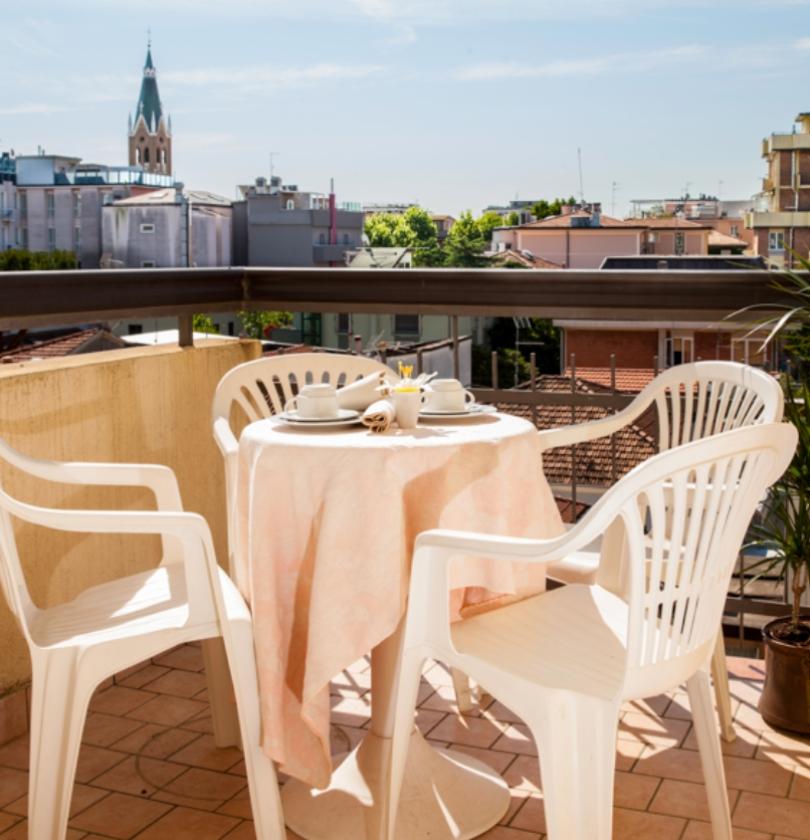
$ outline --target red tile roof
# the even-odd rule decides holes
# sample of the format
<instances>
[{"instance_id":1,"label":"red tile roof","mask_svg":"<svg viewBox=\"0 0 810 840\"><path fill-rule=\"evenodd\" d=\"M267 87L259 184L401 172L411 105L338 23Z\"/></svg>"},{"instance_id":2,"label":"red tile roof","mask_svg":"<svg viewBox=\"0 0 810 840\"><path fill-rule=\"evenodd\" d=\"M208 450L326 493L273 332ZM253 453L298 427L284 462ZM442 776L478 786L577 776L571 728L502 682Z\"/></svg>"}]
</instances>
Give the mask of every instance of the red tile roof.
<instances>
[{"instance_id":1,"label":"red tile roof","mask_svg":"<svg viewBox=\"0 0 810 840\"><path fill-rule=\"evenodd\" d=\"M610 438L602 438L576 445L576 469L577 483L581 485L609 486L634 467L657 452L654 409L650 409L635 422L616 433L612 444ZM596 406L577 406L574 410L569 406L554 406L542 405L536 407L536 425L539 430L591 421L608 416L610 410ZM543 471L551 484L570 485L573 469L573 457L571 446L547 451L543 456ZM571 392L571 377L545 375L538 378L537 387L538 391ZM532 406L498 402L498 410L532 420ZM576 391L580 393L607 393L610 389L577 376ZM615 452L615 468L612 462Z\"/></svg>"},{"instance_id":2,"label":"red tile roof","mask_svg":"<svg viewBox=\"0 0 810 840\"><path fill-rule=\"evenodd\" d=\"M41 359L57 358L89 351L91 343L93 350L99 350L118 349L126 345L123 341L106 330L99 328L89 328L68 335L24 345L0 353L0 363L11 363L24 362Z\"/></svg>"},{"instance_id":3,"label":"red tile roof","mask_svg":"<svg viewBox=\"0 0 810 840\"><path fill-rule=\"evenodd\" d=\"M578 211L570 214L549 217L519 226L522 229L549 229L572 228L571 220L577 218L591 219L591 214L584 211ZM580 229L616 228L641 229L646 227L642 220L636 220L626 221L600 214L599 225L592 228L584 227Z\"/></svg>"},{"instance_id":4,"label":"red tile roof","mask_svg":"<svg viewBox=\"0 0 810 840\"><path fill-rule=\"evenodd\" d=\"M617 368L615 372L616 390L623 393L639 393L655 376L654 369ZM612 380L610 367L577 367L576 373L578 380L597 385L603 388L610 389ZM571 373L570 367L565 373L565 377L570 377Z\"/></svg>"}]
</instances>

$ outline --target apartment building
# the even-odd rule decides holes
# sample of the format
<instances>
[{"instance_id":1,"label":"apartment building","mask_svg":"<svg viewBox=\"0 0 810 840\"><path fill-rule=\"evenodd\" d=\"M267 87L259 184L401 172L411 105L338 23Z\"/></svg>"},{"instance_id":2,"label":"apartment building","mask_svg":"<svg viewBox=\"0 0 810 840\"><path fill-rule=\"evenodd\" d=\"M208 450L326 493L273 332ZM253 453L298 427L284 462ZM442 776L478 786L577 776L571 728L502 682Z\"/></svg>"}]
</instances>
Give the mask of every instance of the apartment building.
<instances>
[{"instance_id":1,"label":"apartment building","mask_svg":"<svg viewBox=\"0 0 810 840\"><path fill-rule=\"evenodd\" d=\"M281 177L273 176L268 180L259 176L252 185L238 187L243 199L233 204L233 264L255 266L346 266L345 253L362 246L364 214L360 209L344 209L337 206L334 193L326 194L299 190L297 185L283 185Z\"/></svg>"},{"instance_id":2,"label":"apartment building","mask_svg":"<svg viewBox=\"0 0 810 840\"><path fill-rule=\"evenodd\" d=\"M767 164L767 172L756 208L746 214L745 223L754 233L754 252L767 258L773 268L794 267L797 256L806 259L810 256L810 112L802 112L796 118L792 133L774 133L762 141L762 156Z\"/></svg>"}]
</instances>

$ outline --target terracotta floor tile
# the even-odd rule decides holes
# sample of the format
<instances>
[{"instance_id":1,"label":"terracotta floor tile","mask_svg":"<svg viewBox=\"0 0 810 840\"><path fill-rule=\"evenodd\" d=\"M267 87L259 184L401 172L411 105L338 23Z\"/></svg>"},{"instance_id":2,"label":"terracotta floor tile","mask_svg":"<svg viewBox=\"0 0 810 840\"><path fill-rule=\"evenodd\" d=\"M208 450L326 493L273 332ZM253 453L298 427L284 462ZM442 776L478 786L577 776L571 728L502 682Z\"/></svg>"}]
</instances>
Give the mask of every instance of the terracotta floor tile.
<instances>
[{"instance_id":1,"label":"terracotta floor tile","mask_svg":"<svg viewBox=\"0 0 810 840\"><path fill-rule=\"evenodd\" d=\"M28 773L14 768L2 767L0 770L0 807L3 807L12 802L18 799L26 793L28 788Z\"/></svg>"},{"instance_id":2,"label":"terracotta floor tile","mask_svg":"<svg viewBox=\"0 0 810 840\"><path fill-rule=\"evenodd\" d=\"M330 685L330 689L338 690L342 689L353 693L357 696L362 695L371 688L371 676L370 671L360 672L353 672L346 669L333 679Z\"/></svg>"},{"instance_id":3,"label":"terracotta floor tile","mask_svg":"<svg viewBox=\"0 0 810 840\"><path fill-rule=\"evenodd\" d=\"M621 808L614 808L614 840L676 840L680 838L686 823L684 819Z\"/></svg>"},{"instance_id":4,"label":"terracotta floor tile","mask_svg":"<svg viewBox=\"0 0 810 840\"><path fill-rule=\"evenodd\" d=\"M659 780L653 777L617 771L615 775L614 794L614 806L639 810L645 810L648 806L659 786Z\"/></svg>"},{"instance_id":5,"label":"terracotta floor tile","mask_svg":"<svg viewBox=\"0 0 810 840\"><path fill-rule=\"evenodd\" d=\"M185 644L173 649L152 659L155 664L169 668L176 668L193 671L202 671L204 667L203 659L201 650L198 646Z\"/></svg>"},{"instance_id":6,"label":"terracotta floor tile","mask_svg":"<svg viewBox=\"0 0 810 840\"><path fill-rule=\"evenodd\" d=\"M198 810L214 811L221 807L226 801L230 799L246 785L245 779L241 777L197 768L190 768L163 789L154 794L154 799L184 806Z\"/></svg>"},{"instance_id":7,"label":"terracotta floor tile","mask_svg":"<svg viewBox=\"0 0 810 840\"><path fill-rule=\"evenodd\" d=\"M416 724L421 733L426 736L447 716L445 713L428 709L420 708L416 712Z\"/></svg>"},{"instance_id":8,"label":"terracotta floor tile","mask_svg":"<svg viewBox=\"0 0 810 840\"><path fill-rule=\"evenodd\" d=\"M93 780L94 786L138 796L151 796L159 789L163 788L187 769L184 765L145 757L128 757L122 762Z\"/></svg>"},{"instance_id":9,"label":"terracotta floor tile","mask_svg":"<svg viewBox=\"0 0 810 840\"><path fill-rule=\"evenodd\" d=\"M190 718L199 715L208 713L208 705L203 703L189 699L164 695L160 695L137 708L128 714L128 717L145 722L161 724L167 726L175 726L188 723Z\"/></svg>"},{"instance_id":10,"label":"terracotta floor tile","mask_svg":"<svg viewBox=\"0 0 810 840\"><path fill-rule=\"evenodd\" d=\"M160 802L118 793L113 793L74 818L73 824L76 829L102 834L120 840L128 840L172 809L170 805Z\"/></svg>"},{"instance_id":11,"label":"terracotta floor tile","mask_svg":"<svg viewBox=\"0 0 810 840\"><path fill-rule=\"evenodd\" d=\"M91 781L96 777L126 759L126 755L120 752L85 744L81 746L76 773L76 781L87 783Z\"/></svg>"},{"instance_id":12,"label":"terracotta floor tile","mask_svg":"<svg viewBox=\"0 0 810 840\"><path fill-rule=\"evenodd\" d=\"M69 813L71 818L108 794L107 790L76 783L73 788ZM19 816L27 816L28 810L28 798L27 794L16 801L5 806L5 810Z\"/></svg>"},{"instance_id":13,"label":"terracotta floor tile","mask_svg":"<svg viewBox=\"0 0 810 840\"><path fill-rule=\"evenodd\" d=\"M487 706L484 712L485 716L504 724L513 723L523 723L522 719L510 709L498 700L494 700L491 704Z\"/></svg>"},{"instance_id":14,"label":"terracotta floor tile","mask_svg":"<svg viewBox=\"0 0 810 840\"><path fill-rule=\"evenodd\" d=\"M186 730L153 724L143 724L139 722L140 728L118 741L113 745L116 750L134 754L139 754L155 758L166 758L199 737L198 733L190 732Z\"/></svg>"},{"instance_id":15,"label":"terracotta floor tile","mask_svg":"<svg viewBox=\"0 0 810 840\"><path fill-rule=\"evenodd\" d=\"M18 822L19 822L19 817L15 814L0 812L0 836L5 831L10 828Z\"/></svg>"},{"instance_id":16,"label":"terracotta floor tile","mask_svg":"<svg viewBox=\"0 0 810 840\"><path fill-rule=\"evenodd\" d=\"M805 801L810 801L810 771L800 771L794 774L789 794L790 799L797 799Z\"/></svg>"},{"instance_id":17,"label":"terracotta floor tile","mask_svg":"<svg viewBox=\"0 0 810 840\"><path fill-rule=\"evenodd\" d=\"M226 835L224 840L256 840L256 836L252 822L242 822L233 830ZM287 833L287 840L301 840L289 831Z\"/></svg>"},{"instance_id":18,"label":"terracotta floor tile","mask_svg":"<svg viewBox=\"0 0 810 840\"><path fill-rule=\"evenodd\" d=\"M501 736L503 729L500 725L480 717L474 717L451 715L447 715L439 724L430 731L431 739L483 748L490 747Z\"/></svg>"},{"instance_id":19,"label":"terracotta floor tile","mask_svg":"<svg viewBox=\"0 0 810 840\"><path fill-rule=\"evenodd\" d=\"M21 820L0 836L5 840L28 840L28 825L27 820ZM87 838L85 832L69 828L66 836L66 840L91 840Z\"/></svg>"},{"instance_id":20,"label":"terracotta floor tile","mask_svg":"<svg viewBox=\"0 0 810 840\"><path fill-rule=\"evenodd\" d=\"M536 756L537 752L535 744L528 727L522 723L515 723L506 726L501 737L492 745L493 749L527 755Z\"/></svg>"},{"instance_id":21,"label":"terracotta floor tile","mask_svg":"<svg viewBox=\"0 0 810 840\"><path fill-rule=\"evenodd\" d=\"M136 836L136 840L191 840L219 840L239 824L239 820L228 816L200 811L182 807L178 807L161 818Z\"/></svg>"},{"instance_id":22,"label":"terracotta floor tile","mask_svg":"<svg viewBox=\"0 0 810 840\"><path fill-rule=\"evenodd\" d=\"M229 769L242 760L242 751L235 747L219 748L215 745L213 735L203 734L170 756L172 761L213 770L224 771Z\"/></svg>"},{"instance_id":23,"label":"terracotta floor tile","mask_svg":"<svg viewBox=\"0 0 810 840\"><path fill-rule=\"evenodd\" d=\"M671 695L667 694L660 694L652 697L627 701L622 705L623 713L632 712L656 716L663 716L673 699Z\"/></svg>"},{"instance_id":24,"label":"terracotta floor tile","mask_svg":"<svg viewBox=\"0 0 810 840\"><path fill-rule=\"evenodd\" d=\"M17 769L24 770L28 770L29 760L30 742L28 734L26 734L4 744L0 749L0 766L12 767Z\"/></svg>"},{"instance_id":25,"label":"terracotta floor tile","mask_svg":"<svg viewBox=\"0 0 810 840\"><path fill-rule=\"evenodd\" d=\"M544 809L542 796L538 794L527 794L521 806L509 822L509 826L525 831L532 832L541 833L545 832L546 828Z\"/></svg>"},{"instance_id":26,"label":"terracotta floor tile","mask_svg":"<svg viewBox=\"0 0 810 840\"><path fill-rule=\"evenodd\" d=\"M676 746L682 743L690 728L692 722L670 718L661 718L654 715L635 712L628 712L622 718L619 728L619 738L636 739L644 743Z\"/></svg>"},{"instance_id":27,"label":"terracotta floor tile","mask_svg":"<svg viewBox=\"0 0 810 840\"><path fill-rule=\"evenodd\" d=\"M650 811L689 819L709 821L708 803L705 785L668 779L664 779L649 807ZM728 792L729 803L732 810L736 802L739 792L733 789Z\"/></svg>"},{"instance_id":28,"label":"terracotta floor tile","mask_svg":"<svg viewBox=\"0 0 810 840\"><path fill-rule=\"evenodd\" d=\"M642 742L634 740L627 740L621 738L617 740L616 770L629 771L634 767L637 760L647 748Z\"/></svg>"},{"instance_id":29,"label":"terracotta floor tile","mask_svg":"<svg viewBox=\"0 0 810 840\"><path fill-rule=\"evenodd\" d=\"M172 669L144 686L147 690L164 694L190 698L198 694L207 687L205 673L176 669Z\"/></svg>"},{"instance_id":30,"label":"terracotta floor tile","mask_svg":"<svg viewBox=\"0 0 810 840\"><path fill-rule=\"evenodd\" d=\"M769 748L788 753L800 755L810 755L810 737L804 736L797 733L779 732L770 729L762 732L760 744L761 749Z\"/></svg>"},{"instance_id":31,"label":"terracotta floor tile","mask_svg":"<svg viewBox=\"0 0 810 840\"><path fill-rule=\"evenodd\" d=\"M714 840L710 822L689 821L681 840ZM771 840L772 836L771 834L737 828L734 828L733 833L734 840Z\"/></svg>"},{"instance_id":32,"label":"terracotta floor tile","mask_svg":"<svg viewBox=\"0 0 810 840\"><path fill-rule=\"evenodd\" d=\"M104 747L109 747L114 743L142 726L141 722L119 716L96 712L91 712L86 719L83 734L83 743Z\"/></svg>"},{"instance_id":33,"label":"terracotta floor tile","mask_svg":"<svg viewBox=\"0 0 810 840\"><path fill-rule=\"evenodd\" d=\"M418 704L421 709L429 709L437 712L459 714L458 707L456 701L455 692L452 686L439 685L436 689L431 691L428 697L422 702ZM476 717L481 716L482 710L477 703L474 703L472 709L468 712L463 714ZM422 685L427 689L433 689L428 683L423 682Z\"/></svg>"},{"instance_id":34,"label":"terracotta floor tile","mask_svg":"<svg viewBox=\"0 0 810 840\"><path fill-rule=\"evenodd\" d=\"M764 832L772 832L803 840L810 840L810 803L753 793L743 791L732 816L733 826Z\"/></svg>"},{"instance_id":35,"label":"terracotta floor tile","mask_svg":"<svg viewBox=\"0 0 810 840\"><path fill-rule=\"evenodd\" d=\"M206 705L206 712L195 716L186 721L181 724L182 728L198 733L207 734L213 734L213 724L207 702Z\"/></svg>"},{"instance_id":36,"label":"terracotta floor tile","mask_svg":"<svg viewBox=\"0 0 810 840\"><path fill-rule=\"evenodd\" d=\"M728 755L749 758L754 757L762 734L757 731L753 731L743 727L735 727L736 737L731 743L721 739L721 748L724 755ZM681 746L685 749L697 750L698 746L694 728L691 728Z\"/></svg>"},{"instance_id":37,"label":"terracotta floor tile","mask_svg":"<svg viewBox=\"0 0 810 840\"><path fill-rule=\"evenodd\" d=\"M97 692L93 697L90 704L90 712L97 712L105 714L123 716L157 696L153 692L145 691L120 685L113 685L103 691Z\"/></svg>"},{"instance_id":38,"label":"terracotta floor tile","mask_svg":"<svg viewBox=\"0 0 810 840\"><path fill-rule=\"evenodd\" d=\"M478 840L538 840L541 835L535 832L528 832L514 828L498 825L491 829L487 832L479 836Z\"/></svg>"},{"instance_id":39,"label":"terracotta floor tile","mask_svg":"<svg viewBox=\"0 0 810 840\"><path fill-rule=\"evenodd\" d=\"M140 688L156 679L160 676L169 672L169 668L149 663L140 663L142 664L129 671L115 676L115 684L136 688Z\"/></svg>"},{"instance_id":40,"label":"terracotta floor tile","mask_svg":"<svg viewBox=\"0 0 810 840\"><path fill-rule=\"evenodd\" d=\"M724 756L727 783L730 788L762 792L786 797L791 777L791 772L768 762L730 756ZM699 755L696 751L672 748L644 753L635 766L633 772L702 784L703 778Z\"/></svg>"},{"instance_id":41,"label":"terracotta floor tile","mask_svg":"<svg viewBox=\"0 0 810 840\"><path fill-rule=\"evenodd\" d=\"M217 813L219 813L243 819L252 819L252 812L248 787L246 787L217 809Z\"/></svg>"},{"instance_id":42,"label":"terracotta floor tile","mask_svg":"<svg viewBox=\"0 0 810 840\"><path fill-rule=\"evenodd\" d=\"M444 664L434 662L431 666L426 668L424 675L424 679L435 689L441 686L452 687L452 677L449 669Z\"/></svg>"},{"instance_id":43,"label":"terracotta floor tile","mask_svg":"<svg viewBox=\"0 0 810 840\"><path fill-rule=\"evenodd\" d=\"M356 727L332 724L330 728L330 744L332 756L340 755L352 751L368 733L367 730ZM235 772L236 766L229 769L229 772Z\"/></svg>"},{"instance_id":44,"label":"terracotta floor tile","mask_svg":"<svg viewBox=\"0 0 810 840\"><path fill-rule=\"evenodd\" d=\"M515 816L522 806L530 799L534 797L540 798L541 794L528 790L510 789L510 803L505 813L499 822L502 825L510 825Z\"/></svg>"},{"instance_id":45,"label":"terracotta floor tile","mask_svg":"<svg viewBox=\"0 0 810 840\"><path fill-rule=\"evenodd\" d=\"M0 698L0 744L4 744L8 741L20 736L28 730L28 703L25 689L21 689Z\"/></svg>"},{"instance_id":46,"label":"terracotta floor tile","mask_svg":"<svg viewBox=\"0 0 810 840\"><path fill-rule=\"evenodd\" d=\"M517 755L502 775L510 788L526 790L537 792L541 791L540 771L538 759L534 756L522 755ZM511 754L503 753L506 757Z\"/></svg>"}]
</instances>

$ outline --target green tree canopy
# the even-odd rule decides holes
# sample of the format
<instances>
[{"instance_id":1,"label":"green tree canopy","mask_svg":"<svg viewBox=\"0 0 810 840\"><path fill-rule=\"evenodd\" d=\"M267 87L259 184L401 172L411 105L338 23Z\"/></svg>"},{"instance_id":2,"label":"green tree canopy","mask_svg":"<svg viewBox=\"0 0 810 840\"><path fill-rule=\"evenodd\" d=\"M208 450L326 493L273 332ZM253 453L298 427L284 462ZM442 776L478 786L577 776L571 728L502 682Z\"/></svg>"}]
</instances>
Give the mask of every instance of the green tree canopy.
<instances>
[{"instance_id":1,"label":"green tree canopy","mask_svg":"<svg viewBox=\"0 0 810 840\"><path fill-rule=\"evenodd\" d=\"M372 247L406 247L412 250L414 266L434 266L441 263L441 254L438 243L436 226L427 211L418 207L411 207L402 215L386 214L374 214L365 221L365 232Z\"/></svg>"},{"instance_id":2,"label":"green tree canopy","mask_svg":"<svg viewBox=\"0 0 810 840\"><path fill-rule=\"evenodd\" d=\"M508 215L506 220L506 224L511 226L515 226L520 224L520 216L518 212L513 210Z\"/></svg>"},{"instance_id":3,"label":"green tree canopy","mask_svg":"<svg viewBox=\"0 0 810 840\"><path fill-rule=\"evenodd\" d=\"M576 203L573 195L567 199L557 198L550 202L544 199L537 202L531 208L532 214L538 219L542 219L551 216L555 216L560 214L564 205L571 205Z\"/></svg>"},{"instance_id":4,"label":"green tree canopy","mask_svg":"<svg viewBox=\"0 0 810 840\"><path fill-rule=\"evenodd\" d=\"M450 230L444 245L444 265L455 267L482 267L488 263L483 254L487 244L479 226L470 211L465 211Z\"/></svg>"},{"instance_id":5,"label":"green tree canopy","mask_svg":"<svg viewBox=\"0 0 810 840\"><path fill-rule=\"evenodd\" d=\"M78 266L75 254L70 251L32 252L24 249L10 249L0 252L0 271L24 271L74 269Z\"/></svg>"},{"instance_id":6,"label":"green tree canopy","mask_svg":"<svg viewBox=\"0 0 810 840\"><path fill-rule=\"evenodd\" d=\"M491 210L484 213L477 221L477 223L487 246L491 243L493 229L504 225L504 221L500 214Z\"/></svg>"},{"instance_id":7,"label":"green tree canopy","mask_svg":"<svg viewBox=\"0 0 810 840\"><path fill-rule=\"evenodd\" d=\"M259 339L265 338L272 329L288 326L293 322L292 313L281 311L248 311L244 310L237 313L245 332L250 338Z\"/></svg>"}]
</instances>

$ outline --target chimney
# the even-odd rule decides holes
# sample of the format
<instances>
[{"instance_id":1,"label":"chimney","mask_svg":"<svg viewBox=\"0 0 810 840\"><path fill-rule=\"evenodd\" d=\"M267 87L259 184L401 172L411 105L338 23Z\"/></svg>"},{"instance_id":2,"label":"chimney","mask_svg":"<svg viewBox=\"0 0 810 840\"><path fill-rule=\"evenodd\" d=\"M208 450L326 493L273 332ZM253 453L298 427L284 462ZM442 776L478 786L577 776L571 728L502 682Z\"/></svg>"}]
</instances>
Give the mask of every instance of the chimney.
<instances>
[{"instance_id":1,"label":"chimney","mask_svg":"<svg viewBox=\"0 0 810 840\"><path fill-rule=\"evenodd\" d=\"M571 215L577 205L569 204L563 204L561 207L561 215L566 216Z\"/></svg>"}]
</instances>

